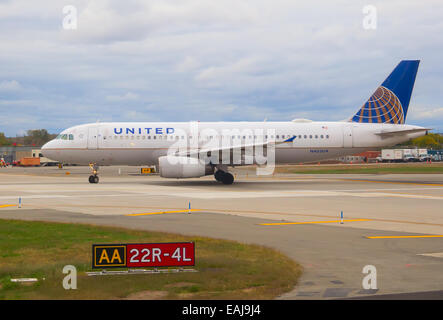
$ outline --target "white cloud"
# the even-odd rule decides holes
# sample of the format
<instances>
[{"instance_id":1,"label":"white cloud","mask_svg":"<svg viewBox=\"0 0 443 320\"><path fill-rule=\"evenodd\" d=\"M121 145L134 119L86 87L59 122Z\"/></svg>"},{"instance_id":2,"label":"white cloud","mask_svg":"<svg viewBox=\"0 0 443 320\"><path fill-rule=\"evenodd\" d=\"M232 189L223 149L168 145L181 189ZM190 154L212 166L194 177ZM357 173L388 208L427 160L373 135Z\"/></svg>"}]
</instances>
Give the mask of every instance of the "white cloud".
<instances>
[{"instance_id":1,"label":"white cloud","mask_svg":"<svg viewBox=\"0 0 443 320\"><path fill-rule=\"evenodd\" d=\"M128 92L122 95L110 95L106 96L106 100L115 102L128 101L132 101L140 99L138 98L140 97L136 94L131 92Z\"/></svg>"},{"instance_id":2,"label":"white cloud","mask_svg":"<svg viewBox=\"0 0 443 320\"><path fill-rule=\"evenodd\" d=\"M2 105L23 105L23 118L37 119L42 125L66 127L79 123L107 119L115 121L125 119L175 121L195 119L210 120L289 120L297 117L318 120L339 120L353 115L399 61L406 58L422 60L413 94L413 105L429 106L420 111L420 107L411 106L407 121L419 125L439 122L442 130L443 68L441 60L443 25L443 3L439 0L410 0L373 1L378 13L378 28L374 32L362 29L362 9L368 2L363 0L305 1L279 0L210 1L204 0L94 0L73 0L68 3L78 7L78 30L62 30L63 3L55 0L29 1L28 0L0 1L0 58ZM0 120L0 128L12 134L24 125L15 121ZM14 119L16 110L6 107L4 119ZM130 105L131 114L122 113L121 105Z\"/></svg>"},{"instance_id":3,"label":"white cloud","mask_svg":"<svg viewBox=\"0 0 443 320\"><path fill-rule=\"evenodd\" d=\"M194 70L200 66L199 62L193 57L191 56L186 56L181 62L176 65L176 70L179 72L189 72Z\"/></svg>"},{"instance_id":4,"label":"white cloud","mask_svg":"<svg viewBox=\"0 0 443 320\"><path fill-rule=\"evenodd\" d=\"M410 112L408 111L409 118L413 120L435 120L439 121L443 120L443 107L441 106L410 106L411 111Z\"/></svg>"},{"instance_id":5,"label":"white cloud","mask_svg":"<svg viewBox=\"0 0 443 320\"><path fill-rule=\"evenodd\" d=\"M18 81L14 80L5 80L0 82L0 91L17 91L22 89L22 87Z\"/></svg>"}]
</instances>

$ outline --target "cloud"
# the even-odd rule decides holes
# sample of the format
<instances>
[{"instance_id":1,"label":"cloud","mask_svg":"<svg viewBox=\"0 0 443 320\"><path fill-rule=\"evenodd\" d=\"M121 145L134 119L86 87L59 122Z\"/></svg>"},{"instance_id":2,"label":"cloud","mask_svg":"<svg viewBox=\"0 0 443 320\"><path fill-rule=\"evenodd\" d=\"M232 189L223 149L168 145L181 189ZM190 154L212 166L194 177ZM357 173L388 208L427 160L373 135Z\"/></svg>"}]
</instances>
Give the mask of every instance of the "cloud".
<instances>
[{"instance_id":1,"label":"cloud","mask_svg":"<svg viewBox=\"0 0 443 320\"><path fill-rule=\"evenodd\" d=\"M130 101L138 100L139 98L140 97L136 94L131 92L128 92L122 95L110 95L106 96L106 100L109 101L115 102Z\"/></svg>"},{"instance_id":2,"label":"cloud","mask_svg":"<svg viewBox=\"0 0 443 320\"><path fill-rule=\"evenodd\" d=\"M441 121L443 118L443 106L412 106L411 108L412 110L410 116L411 119L416 120L427 120L429 119Z\"/></svg>"},{"instance_id":3,"label":"cloud","mask_svg":"<svg viewBox=\"0 0 443 320\"><path fill-rule=\"evenodd\" d=\"M443 5L440 0L374 1L378 15L378 28L370 32L362 28L362 8L368 3L362 0L310 1L276 0L272 2L261 0L229 0L216 2L204 0L127 0L73 0L69 2L78 9L78 30L63 30L63 3L47 0L37 1L15 0L0 2L0 40L3 45L0 54L0 99L3 113L0 122L1 130L11 135L28 128L26 122L15 120L19 106L21 119L30 119L29 127L35 127L35 123L55 131L80 123L102 121L177 121L200 120L204 121L239 120L290 120L294 118L309 118L315 120L342 120L354 114L401 59L422 59L407 122L423 126L432 125L442 131L443 71L441 60L443 25Z\"/></svg>"},{"instance_id":4,"label":"cloud","mask_svg":"<svg viewBox=\"0 0 443 320\"><path fill-rule=\"evenodd\" d=\"M5 80L0 82L0 91L17 91L22 89L22 87L18 81L14 80Z\"/></svg>"}]
</instances>

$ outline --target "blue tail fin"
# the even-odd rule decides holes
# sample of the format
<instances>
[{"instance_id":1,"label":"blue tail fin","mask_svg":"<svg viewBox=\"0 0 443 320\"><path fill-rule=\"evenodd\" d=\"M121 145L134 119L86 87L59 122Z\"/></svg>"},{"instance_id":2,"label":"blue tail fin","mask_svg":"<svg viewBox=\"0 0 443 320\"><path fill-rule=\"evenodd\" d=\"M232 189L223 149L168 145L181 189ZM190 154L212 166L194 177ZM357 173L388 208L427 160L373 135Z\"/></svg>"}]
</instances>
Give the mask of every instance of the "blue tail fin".
<instances>
[{"instance_id":1,"label":"blue tail fin","mask_svg":"<svg viewBox=\"0 0 443 320\"><path fill-rule=\"evenodd\" d=\"M420 60L402 60L387 78L355 115L352 117L351 122L369 123L386 123L401 124L405 123L406 116Z\"/></svg>"}]
</instances>

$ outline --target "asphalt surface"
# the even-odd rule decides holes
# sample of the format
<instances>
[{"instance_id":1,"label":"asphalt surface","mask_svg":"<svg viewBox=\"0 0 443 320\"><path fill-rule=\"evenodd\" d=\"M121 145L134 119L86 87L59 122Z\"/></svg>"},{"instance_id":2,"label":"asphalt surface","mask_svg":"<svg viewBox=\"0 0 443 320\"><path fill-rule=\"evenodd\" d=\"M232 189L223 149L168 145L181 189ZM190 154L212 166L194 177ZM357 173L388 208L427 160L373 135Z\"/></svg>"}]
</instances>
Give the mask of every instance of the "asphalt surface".
<instances>
[{"instance_id":1,"label":"asphalt surface","mask_svg":"<svg viewBox=\"0 0 443 320\"><path fill-rule=\"evenodd\" d=\"M96 185L87 184L88 169L83 167L60 168L0 169L0 218L89 223L221 238L265 245L280 250L304 266L304 273L295 289L279 299L327 299L346 298L419 299L424 296L433 299L443 299L443 237L428 237L443 235L443 174L423 175L279 175L257 178L238 170L235 185L225 186L214 182L212 177L186 180L168 180L153 176L141 176L135 167L110 167L102 169L100 183ZM377 273L377 290L365 290L362 286L365 265L375 265ZM407 236L407 238L367 238L376 236ZM15 207L20 196L22 200L22 208ZM195 211L187 214L188 202ZM165 211L179 211L183 212L157 214ZM341 210L344 216L344 223L340 224ZM293 224L262 225L288 222Z\"/></svg>"}]
</instances>

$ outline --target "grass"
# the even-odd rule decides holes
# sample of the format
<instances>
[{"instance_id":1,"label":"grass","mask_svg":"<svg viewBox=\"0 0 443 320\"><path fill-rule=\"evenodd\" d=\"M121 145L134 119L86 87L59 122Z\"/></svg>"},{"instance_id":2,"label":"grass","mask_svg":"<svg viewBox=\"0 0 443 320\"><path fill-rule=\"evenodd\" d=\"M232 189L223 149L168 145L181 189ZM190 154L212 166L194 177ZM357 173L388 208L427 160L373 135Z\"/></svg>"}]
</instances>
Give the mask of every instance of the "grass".
<instances>
[{"instance_id":1,"label":"grass","mask_svg":"<svg viewBox=\"0 0 443 320\"><path fill-rule=\"evenodd\" d=\"M135 298L190 299L271 299L294 288L301 273L301 267L286 256L272 249L256 245L249 245L236 242L199 237L190 237L164 233L128 230L119 228L99 227L87 225L21 221L0 219L0 299L112 299ZM84 272L91 270L91 247L93 243L179 242L193 240L196 244L196 273L108 276L88 277ZM78 274L77 290L64 290L62 286L63 277L62 268L68 264L76 266ZM40 281L30 285L11 283L10 278L36 277Z\"/></svg>"},{"instance_id":2,"label":"grass","mask_svg":"<svg viewBox=\"0 0 443 320\"><path fill-rule=\"evenodd\" d=\"M343 164L337 165L309 165L287 166L276 167L276 173L317 174L434 174L438 173L443 174L443 163L435 163L431 164L421 163L417 163L405 164L402 163L398 164L357 164L347 165Z\"/></svg>"}]
</instances>

